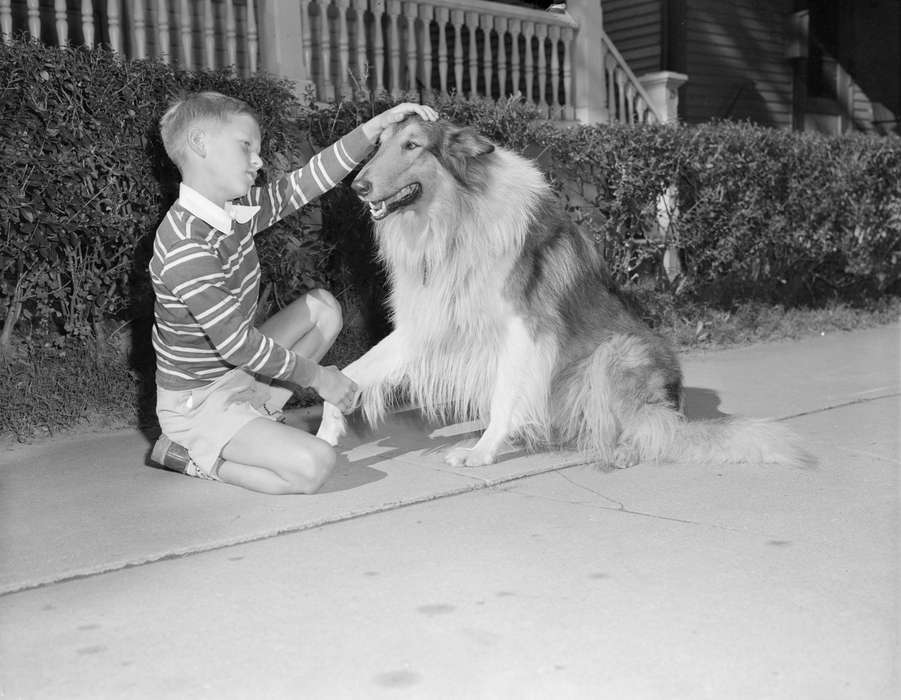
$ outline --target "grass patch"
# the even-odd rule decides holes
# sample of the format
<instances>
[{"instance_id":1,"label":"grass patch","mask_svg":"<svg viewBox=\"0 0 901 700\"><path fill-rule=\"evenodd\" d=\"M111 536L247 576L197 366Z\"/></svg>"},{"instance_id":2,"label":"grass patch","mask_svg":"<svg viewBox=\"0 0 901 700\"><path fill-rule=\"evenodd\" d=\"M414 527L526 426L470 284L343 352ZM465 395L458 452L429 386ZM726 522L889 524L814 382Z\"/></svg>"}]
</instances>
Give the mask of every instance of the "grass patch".
<instances>
[{"instance_id":1,"label":"grass patch","mask_svg":"<svg viewBox=\"0 0 901 700\"><path fill-rule=\"evenodd\" d=\"M743 303L730 310L723 310L704 305L693 305L663 309L647 320L660 331L671 338L681 352L696 350L713 350L755 343L780 341L879 326L898 321L901 316L901 297L887 297L862 306L837 303L814 309L791 308L754 302Z\"/></svg>"},{"instance_id":2,"label":"grass patch","mask_svg":"<svg viewBox=\"0 0 901 700\"><path fill-rule=\"evenodd\" d=\"M34 343L28 351L23 344L11 356L0 361L0 440L28 442L77 429L81 431L134 427L152 431L155 424L151 367L135 365L134 357L147 357L147 353L130 353L112 345L105 353L73 344L60 346L49 343ZM780 306L746 303L727 311L703 305L681 305L665 302L658 297L643 305L648 309L646 320L664 335L672 338L680 352L703 351L873 327L898 321L901 316L901 298L888 297L859 306L838 303L815 309L786 309ZM343 332L322 363L344 366L364 352L367 346L366 334L362 329L351 327ZM313 391L305 390L292 401L291 406L311 405L320 401Z\"/></svg>"}]
</instances>

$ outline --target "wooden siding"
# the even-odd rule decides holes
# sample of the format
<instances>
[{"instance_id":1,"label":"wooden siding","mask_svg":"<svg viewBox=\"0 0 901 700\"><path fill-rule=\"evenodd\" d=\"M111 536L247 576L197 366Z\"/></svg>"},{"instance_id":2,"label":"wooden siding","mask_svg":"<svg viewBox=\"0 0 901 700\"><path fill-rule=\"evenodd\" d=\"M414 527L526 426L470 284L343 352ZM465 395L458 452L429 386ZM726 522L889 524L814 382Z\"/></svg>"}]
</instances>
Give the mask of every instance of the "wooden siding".
<instances>
[{"instance_id":1,"label":"wooden siding","mask_svg":"<svg viewBox=\"0 0 901 700\"><path fill-rule=\"evenodd\" d=\"M690 79L683 89L680 110L684 122L695 123L714 118L747 119L757 123L784 128L791 128L793 80L792 66L785 56L786 36L782 0L685 0L685 70Z\"/></svg>"},{"instance_id":2,"label":"wooden siding","mask_svg":"<svg viewBox=\"0 0 901 700\"><path fill-rule=\"evenodd\" d=\"M604 26L605 30L632 70L639 77L644 74L663 70L663 17L662 0L604 0L603 7Z\"/></svg>"}]
</instances>

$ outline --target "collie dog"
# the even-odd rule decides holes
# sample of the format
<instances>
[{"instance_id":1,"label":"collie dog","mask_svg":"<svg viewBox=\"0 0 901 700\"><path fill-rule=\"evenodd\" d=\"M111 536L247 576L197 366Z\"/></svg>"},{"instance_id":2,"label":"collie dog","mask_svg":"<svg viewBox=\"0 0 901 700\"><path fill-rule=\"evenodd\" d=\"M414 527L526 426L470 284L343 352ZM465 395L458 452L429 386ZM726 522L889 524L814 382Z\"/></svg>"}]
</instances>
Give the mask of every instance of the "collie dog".
<instances>
[{"instance_id":1,"label":"collie dog","mask_svg":"<svg viewBox=\"0 0 901 700\"><path fill-rule=\"evenodd\" d=\"M674 349L625 307L592 239L569 220L539 169L530 161L496 145L473 130L443 121L428 123L412 116L384 133L379 148L352 183L374 221L378 253L388 272L393 332L343 371L359 385L362 409L369 424L377 423L400 392L434 420L482 420L488 425L473 448L451 448L445 460L453 466L490 465L508 440L518 440L530 448L568 444L590 452L602 463L622 467L648 460L754 461L799 464L808 459L789 430L774 421L733 418L689 423L680 412L682 374ZM318 436L335 446L347 428L339 409L326 403Z\"/></svg>"}]
</instances>

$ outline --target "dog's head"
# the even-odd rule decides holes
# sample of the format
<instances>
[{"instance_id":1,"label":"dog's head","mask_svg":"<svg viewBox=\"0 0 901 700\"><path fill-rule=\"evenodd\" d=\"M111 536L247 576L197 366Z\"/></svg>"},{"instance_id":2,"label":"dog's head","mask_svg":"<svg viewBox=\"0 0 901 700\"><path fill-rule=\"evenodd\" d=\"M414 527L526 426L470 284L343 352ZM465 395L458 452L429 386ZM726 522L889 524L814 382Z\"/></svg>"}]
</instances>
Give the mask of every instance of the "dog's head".
<instances>
[{"instance_id":1,"label":"dog's head","mask_svg":"<svg viewBox=\"0 0 901 700\"><path fill-rule=\"evenodd\" d=\"M378 221L398 211L423 212L446 187L449 179L464 190L478 191L484 186L487 172L483 159L494 151L494 145L472 128L458 126L446 121L426 122L414 115L383 131L378 150L354 180L353 188L361 199L368 204L371 216Z\"/></svg>"}]
</instances>

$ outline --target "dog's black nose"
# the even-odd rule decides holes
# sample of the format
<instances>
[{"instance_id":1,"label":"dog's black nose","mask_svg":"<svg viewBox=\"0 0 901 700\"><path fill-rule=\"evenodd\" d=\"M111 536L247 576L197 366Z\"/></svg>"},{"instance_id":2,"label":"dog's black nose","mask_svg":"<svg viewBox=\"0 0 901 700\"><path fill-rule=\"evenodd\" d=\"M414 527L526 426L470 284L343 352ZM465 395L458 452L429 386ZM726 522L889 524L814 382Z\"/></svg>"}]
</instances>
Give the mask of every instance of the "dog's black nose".
<instances>
[{"instance_id":1,"label":"dog's black nose","mask_svg":"<svg viewBox=\"0 0 901 700\"><path fill-rule=\"evenodd\" d=\"M365 179L361 179L357 178L352 184L352 187L357 194L362 197L367 195L371 190L371 182Z\"/></svg>"}]
</instances>

